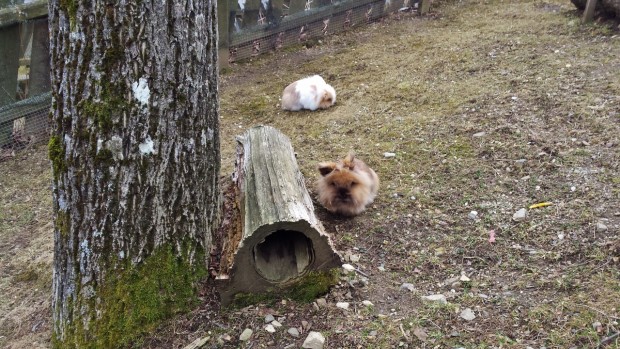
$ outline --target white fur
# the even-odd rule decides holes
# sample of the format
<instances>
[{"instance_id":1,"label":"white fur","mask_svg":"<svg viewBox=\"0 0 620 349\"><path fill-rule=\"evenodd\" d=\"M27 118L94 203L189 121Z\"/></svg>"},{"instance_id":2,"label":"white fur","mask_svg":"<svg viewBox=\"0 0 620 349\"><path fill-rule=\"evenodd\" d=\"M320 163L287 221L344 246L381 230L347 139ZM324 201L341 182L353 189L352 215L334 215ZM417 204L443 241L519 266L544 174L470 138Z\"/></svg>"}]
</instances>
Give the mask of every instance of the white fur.
<instances>
[{"instance_id":1,"label":"white fur","mask_svg":"<svg viewBox=\"0 0 620 349\"><path fill-rule=\"evenodd\" d=\"M297 81L291 84L284 89L282 100L282 108L286 110L297 111L302 109L317 110L320 106L321 100L325 93L328 93L331 97L331 102L330 106L336 102L336 93L334 88L330 85L326 83L322 77L318 75L314 75Z\"/></svg>"}]
</instances>

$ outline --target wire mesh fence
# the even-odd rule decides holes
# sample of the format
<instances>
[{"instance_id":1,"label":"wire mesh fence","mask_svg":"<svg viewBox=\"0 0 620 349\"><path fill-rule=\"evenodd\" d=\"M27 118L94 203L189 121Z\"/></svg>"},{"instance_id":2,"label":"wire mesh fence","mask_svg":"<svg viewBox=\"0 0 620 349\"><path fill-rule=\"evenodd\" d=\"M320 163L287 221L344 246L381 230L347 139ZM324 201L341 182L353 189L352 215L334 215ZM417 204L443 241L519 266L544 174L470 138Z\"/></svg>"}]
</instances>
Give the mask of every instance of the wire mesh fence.
<instances>
[{"instance_id":1,"label":"wire mesh fence","mask_svg":"<svg viewBox=\"0 0 620 349\"><path fill-rule=\"evenodd\" d=\"M227 53L227 62L235 62L293 45L306 43L328 35L346 31L367 24L396 11L412 11L423 12L431 0L218 0L218 12L220 51ZM48 115L51 102L49 75L49 39L46 0L9 0L17 3L2 9L6 15L0 18L0 160L29 145L47 141L49 125Z\"/></svg>"},{"instance_id":2,"label":"wire mesh fence","mask_svg":"<svg viewBox=\"0 0 620 349\"><path fill-rule=\"evenodd\" d=\"M238 0L234 2L227 2L231 5L228 28L229 38L223 38L220 34L220 41L228 41L228 61L231 63L297 44L302 44L310 40L336 33L346 31L358 26L370 23L390 13L398 11L418 11L421 7L423 0L242 0Z\"/></svg>"},{"instance_id":3,"label":"wire mesh fence","mask_svg":"<svg viewBox=\"0 0 620 349\"><path fill-rule=\"evenodd\" d=\"M0 107L0 160L7 157L13 156L15 151L19 150L31 145L47 141L49 136L49 112L51 104L51 92L46 92L11 104Z\"/></svg>"},{"instance_id":4,"label":"wire mesh fence","mask_svg":"<svg viewBox=\"0 0 620 349\"><path fill-rule=\"evenodd\" d=\"M2 9L4 14L0 22L0 161L14 155L16 151L37 143L46 142L48 138L49 121L48 116L51 103L48 22L46 17L39 17L46 14L46 7L42 8L39 0L34 12L32 2L23 6L31 6L26 8L13 4ZM37 18L29 18L29 14Z\"/></svg>"}]
</instances>

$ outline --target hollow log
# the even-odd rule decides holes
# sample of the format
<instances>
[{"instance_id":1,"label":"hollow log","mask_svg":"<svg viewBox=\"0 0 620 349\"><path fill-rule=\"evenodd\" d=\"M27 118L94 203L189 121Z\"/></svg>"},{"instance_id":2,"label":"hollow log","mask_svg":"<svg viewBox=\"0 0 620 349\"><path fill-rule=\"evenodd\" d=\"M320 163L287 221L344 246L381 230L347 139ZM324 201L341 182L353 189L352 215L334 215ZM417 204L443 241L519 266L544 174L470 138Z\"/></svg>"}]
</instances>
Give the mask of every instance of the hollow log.
<instances>
[{"instance_id":1,"label":"hollow log","mask_svg":"<svg viewBox=\"0 0 620 349\"><path fill-rule=\"evenodd\" d=\"M233 202L228 202L228 211L235 211L236 217L227 217L228 230L225 234L220 262L219 282L222 305L228 305L242 295L254 294L285 295L291 289L308 282L308 278L329 274L330 270L341 265L342 261L332 244L330 238L315 215L312 201L305 186L303 177L298 168L293 149L288 138L273 127L261 126L250 129L238 139L236 168L233 177Z\"/></svg>"}]
</instances>

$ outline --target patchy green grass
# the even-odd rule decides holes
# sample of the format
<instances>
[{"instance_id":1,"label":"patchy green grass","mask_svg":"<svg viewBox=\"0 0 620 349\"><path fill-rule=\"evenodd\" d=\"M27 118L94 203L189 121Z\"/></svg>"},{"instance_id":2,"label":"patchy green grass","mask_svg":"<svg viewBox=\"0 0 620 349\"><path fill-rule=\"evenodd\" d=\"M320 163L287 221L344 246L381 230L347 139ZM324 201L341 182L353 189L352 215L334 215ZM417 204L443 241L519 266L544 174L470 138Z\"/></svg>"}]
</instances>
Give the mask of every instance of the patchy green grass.
<instances>
[{"instance_id":1,"label":"patchy green grass","mask_svg":"<svg viewBox=\"0 0 620 349\"><path fill-rule=\"evenodd\" d=\"M571 3L563 0L466 0L442 2L426 19L404 13L362 29L325 39L310 48L275 53L229 67L221 77L222 175L229 175L234 164L235 136L258 124L271 124L289 136L313 196L317 162L336 159L353 150L378 173L382 181L379 196L367 211L351 220L332 216L317 204L316 211L341 252L361 258L353 263L362 273L345 277L326 295L327 307L281 299L237 309L218 310L216 297L205 290L203 307L171 321L143 344L145 348L182 347L198 337L210 336L208 347L247 347L236 340L245 327L253 329L252 347L299 347L309 330L325 333L328 348L460 348L596 348L619 348L620 289L620 34L615 26L601 21L583 27ZM45 236L51 202L49 198L50 165L35 151L33 168L20 168L29 161L0 163L0 170L15 169L20 181L2 183L1 204L0 222L3 293L10 292L42 301L49 292L49 282L44 292L28 295L28 288L50 278L49 270L40 269L45 265L22 256L31 242L18 243L15 237ZM336 106L320 112L283 112L278 105L282 89L296 79L318 73L336 88L338 99ZM35 320L22 315L21 332L0 332L0 344L20 343ZM524 222L511 220L517 210L546 200L554 205L530 210ZM264 315L273 314L284 326L272 334L265 331ZM445 294L447 306L422 302L421 295ZM20 302L0 300L3 317L10 318ZM477 317L470 322L460 317L461 310L470 308ZM285 332L288 327L298 327L302 335L295 339ZM334 307L341 300L351 303L347 312ZM414 284L414 292L399 288L405 282ZM395 158L383 158L384 151L397 153ZM479 214L476 220L467 217L474 209ZM368 299L375 305L368 308L360 303ZM495 242L489 242L490 231L495 233ZM35 193L28 203L24 193ZM34 332L43 336L49 327ZM463 273L470 281L458 280ZM40 249L51 249L49 242Z\"/></svg>"},{"instance_id":2,"label":"patchy green grass","mask_svg":"<svg viewBox=\"0 0 620 349\"><path fill-rule=\"evenodd\" d=\"M223 159L233 159L232 137L253 125L267 123L280 129L291 138L310 189L317 176L316 163L341 157L352 149L375 170L383 181L379 196L370 210L351 220L338 219L318 207L317 211L341 250L363 252L356 266L369 275L369 286L353 290L353 302L371 299L375 317L361 310L343 315L336 310L325 314L301 307L299 318L312 318L322 331L342 326L328 335L334 347L395 347L401 342L413 347L522 348L526 346L556 348L591 347L620 330L618 323L618 261L617 245L620 222L619 168L620 124L620 40L613 24L579 25L579 15L567 1L449 1L436 9L437 17L422 19L402 15L354 33L349 33L328 39L321 45L296 53L278 53L232 67L222 81ZM338 103L324 112L282 112L277 103L283 87L294 80L318 72L337 89ZM419 296L444 292L453 308L445 311L420 303ZM554 202L552 206L529 210L525 222L513 222L512 215L519 209L544 201ZM473 308L477 318L469 322L458 317L462 308ZM445 281L464 273L472 281L447 285ZM411 294L398 289L403 282L413 282L417 291ZM347 297L344 290L334 290L330 296L333 303ZM421 327L428 335L423 344L411 331ZM381 327L384 335L368 340L368 332ZM467 218L471 210L479 212L477 221ZM384 159L383 152L396 152L396 158ZM604 223L609 229L597 232L596 223ZM223 163L224 172L231 172L232 162ZM496 242L488 243L490 230L495 232ZM617 341L606 344L610 348L619 347ZM587 307L601 310L591 314Z\"/></svg>"}]
</instances>

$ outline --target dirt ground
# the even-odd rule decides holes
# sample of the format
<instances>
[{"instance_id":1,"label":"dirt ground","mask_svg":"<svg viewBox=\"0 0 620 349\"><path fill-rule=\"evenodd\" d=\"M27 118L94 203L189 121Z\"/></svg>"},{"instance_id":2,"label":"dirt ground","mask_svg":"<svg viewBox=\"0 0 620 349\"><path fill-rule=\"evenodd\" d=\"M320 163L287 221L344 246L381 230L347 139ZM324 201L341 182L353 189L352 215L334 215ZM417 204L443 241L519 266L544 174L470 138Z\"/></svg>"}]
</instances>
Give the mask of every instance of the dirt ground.
<instances>
[{"instance_id":1,"label":"dirt ground","mask_svg":"<svg viewBox=\"0 0 620 349\"><path fill-rule=\"evenodd\" d=\"M154 336L137 345L146 348L181 348L199 338L207 338L205 348L299 348L309 331L319 331L328 339L325 348L620 348L620 33L618 23L601 21L583 26L570 0L538 1L463 0L443 2L426 19L404 13L364 28L325 39L311 47L271 54L223 69L221 81L222 174L231 173L234 159L234 136L257 124L273 125L290 137L313 197L317 162L338 159L351 150L375 169L382 181L379 196L367 211L351 220L334 217L316 203L316 211L339 249L362 273L345 275L320 304L301 304L286 299L239 309L220 309L210 285L205 285L202 307L165 323ZM11 348L48 347L52 249L51 226L50 169L43 146L25 152L0 165L0 346ZM293 80L316 73L321 74L339 93L336 106L319 112L282 112L278 106L281 89ZM271 334L264 330L266 314L273 314L283 326ZM255 331L247 343L237 340L245 327ZM444 294L446 303L423 300L423 296ZM516 221L512 215L525 208L526 218ZM292 326L302 332L297 339L286 332ZM529 205L551 201L551 206L529 209ZM348 311L335 307L336 302L350 302Z\"/></svg>"}]
</instances>

